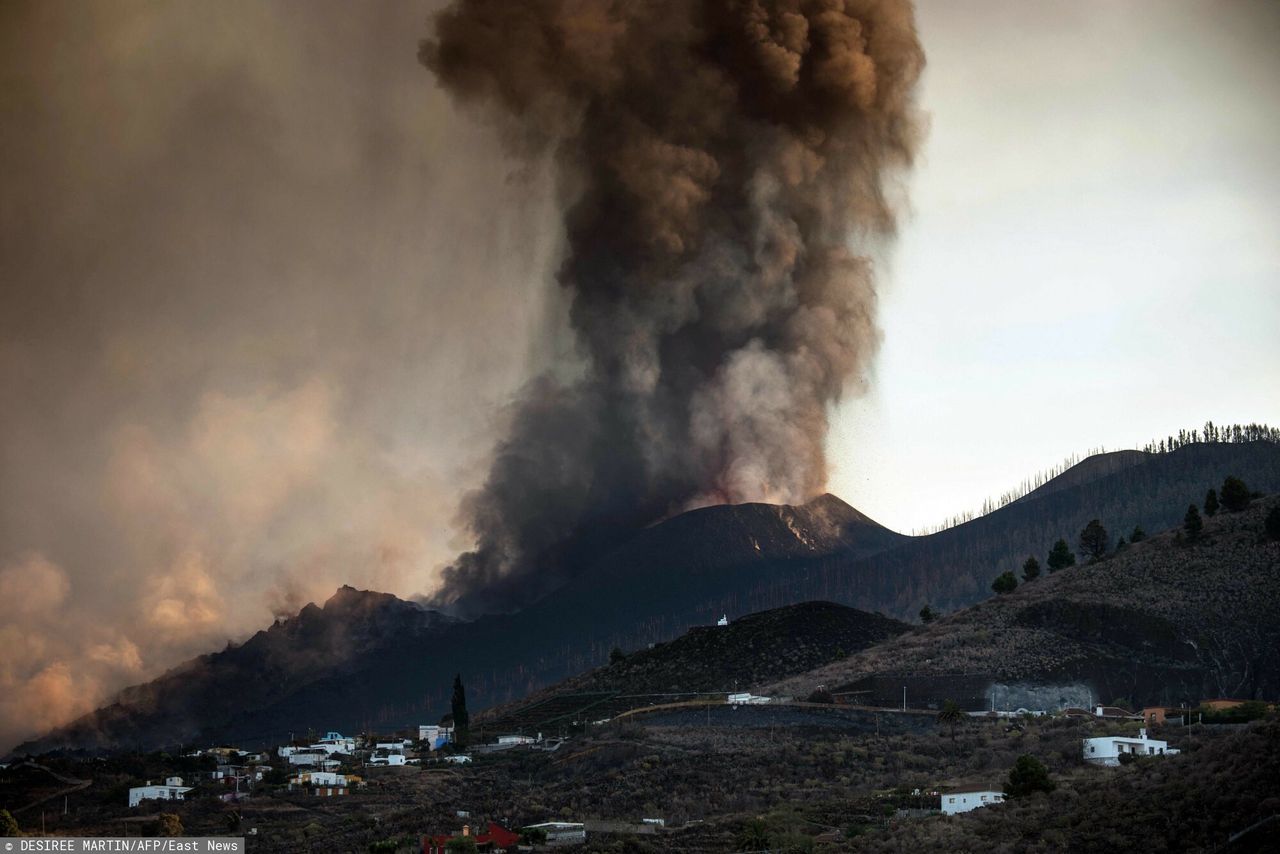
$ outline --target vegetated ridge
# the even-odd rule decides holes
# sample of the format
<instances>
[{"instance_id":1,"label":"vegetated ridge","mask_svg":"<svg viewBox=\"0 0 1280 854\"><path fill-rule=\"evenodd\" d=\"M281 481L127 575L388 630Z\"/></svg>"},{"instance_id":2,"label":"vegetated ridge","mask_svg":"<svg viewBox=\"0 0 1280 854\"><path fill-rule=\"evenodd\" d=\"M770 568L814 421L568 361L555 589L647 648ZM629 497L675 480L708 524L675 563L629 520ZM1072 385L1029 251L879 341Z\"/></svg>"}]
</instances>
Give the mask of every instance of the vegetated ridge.
<instances>
[{"instance_id":1,"label":"vegetated ridge","mask_svg":"<svg viewBox=\"0 0 1280 854\"><path fill-rule=\"evenodd\" d=\"M590 570L519 613L454 622L409 603L376 599L392 618L374 620L350 635L357 643L285 643L289 655L269 655L275 641L258 639L191 661L153 682L124 691L115 702L22 747L19 752L67 748L104 749L171 744L190 740L268 743L294 731L406 726L436 719L447 709L453 675L464 672L473 709L515 701L549 684L601 665L615 646L629 651L671 639L726 612L731 617L810 600L827 600L896 616L913 616L925 601L944 611L986 598L996 572L1017 567L1029 552L1042 554L1060 536L1072 537L1090 518L1099 517L1113 530L1128 531L1134 523L1155 531L1179 522L1189 500L1228 474L1240 474L1257 490L1280 491L1280 444L1261 442L1190 444L1090 480L1012 504L971 522L927 537L909 538L890 532L831 495L796 508L756 504L706 508L679 515L641 532ZM266 632L297 632L326 603ZM336 609L333 637L348 637L343 621L362 617Z\"/></svg>"},{"instance_id":2,"label":"vegetated ridge","mask_svg":"<svg viewBox=\"0 0 1280 854\"><path fill-rule=\"evenodd\" d=\"M907 623L829 602L807 602L749 615L733 620L728 626L696 626L677 639L627 654L616 651L610 663L480 715L476 723L492 730L551 731L567 721L580 721L586 714L593 720L645 705L691 699L698 695L727 694L807 671L911 630Z\"/></svg>"},{"instance_id":3,"label":"vegetated ridge","mask_svg":"<svg viewBox=\"0 0 1280 854\"><path fill-rule=\"evenodd\" d=\"M1020 584L1014 593L997 596L847 658L768 687L782 694L803 694L824 683L887 704L894 703L905 684L915 704L953 699L974 708L985 708L992 683L1024 685L1028 696L1051 693L1053 686L1085 685L1096 701L1109 703L1118 698L1136 705L1192 703L1208 697L1280 698L1280 567L1280 544L1263 536L1264 517L1280 500L1273 495L1238 513L1224 513L1205 520L1203 532L1194 543L1174 529L1129 546L1096 563L1072 567Z\"/></svg>"}]
</instances>

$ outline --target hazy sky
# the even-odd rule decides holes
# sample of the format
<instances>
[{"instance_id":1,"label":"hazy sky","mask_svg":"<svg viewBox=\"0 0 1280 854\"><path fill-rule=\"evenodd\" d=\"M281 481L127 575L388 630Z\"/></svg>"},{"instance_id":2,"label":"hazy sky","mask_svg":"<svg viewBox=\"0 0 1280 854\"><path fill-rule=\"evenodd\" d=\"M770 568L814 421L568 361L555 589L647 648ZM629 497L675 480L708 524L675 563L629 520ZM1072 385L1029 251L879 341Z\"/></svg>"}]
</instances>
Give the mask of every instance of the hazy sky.
<instances>
[{"instance_id":1,"label":"hazy sky","mask_svg":"<svg viewBox=\"0 0 1280 854\"><path fill-rule=\"evenodd\" d=\"M909 183L913 214L896 247L880 317L884 338L869 396L843 406L829 444L837 469L830 488L884 524L903 530L930 525L1017 485L1027 475L1094 446L1129 447L1205 421L1280 421L1280 49L1280 3L1177 0L1009 3L924 0L917 8L929 61L922 98L932 124L923 159Z\"/></svg>"},{"instance_id":2,"label":"hazy sky","mask_svg":"<svg viewBox=\"0 0 1280 854\"><path fill-rule=\"evenodd\" d=\"M431 589L442 564L467 546L451 522L460 495L479 481L519 384L568 345L552 279L560 235L555 196L544 169L506 159L490 127L453 106L415 59L433 2L58 2L0 3L0 644L0 746L90 708L112 691L253 630L344 582L409 595ZM918 14L929 64L921 100L932 121L922 160L903 184L913 209L882 271L882 346L866 396L847 400L835 418L832 491L899 530L930 525L1079 450L1136 443L1211 419L1280 422L1280 50L1280 4L1261 2L926 2Z\"/></svg>"}]
</instances>

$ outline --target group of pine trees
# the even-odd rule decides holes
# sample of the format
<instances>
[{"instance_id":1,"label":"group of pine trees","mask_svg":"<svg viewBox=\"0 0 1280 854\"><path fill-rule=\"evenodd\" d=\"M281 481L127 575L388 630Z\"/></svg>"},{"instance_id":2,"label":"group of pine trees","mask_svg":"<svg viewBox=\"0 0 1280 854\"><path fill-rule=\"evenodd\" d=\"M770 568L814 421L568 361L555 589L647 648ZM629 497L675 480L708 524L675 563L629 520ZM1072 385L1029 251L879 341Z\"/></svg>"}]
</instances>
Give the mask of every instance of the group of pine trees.
<instances>
[{"instance_id":1,"label":"group of pine trees","mask_svg":"<svg viewBox=\"0 0 1280 854\"><path fill-rule=\"evenodd\" d=\"M1214 517L1220 508L1231 513L1243 511L1250 505L1253 495L1241 479L1234 476L1227 476L1219 490L1209 488L1203 501L1204 516ZM1193 542L1200 540L1204 525L1199 506L1193 503L1189 505L1183 521L1183 534L1188 541ZM1277 515L1277 508L1273 508L1272 515Z\"/></svg>"},{"instance_id":2,"label":"group of pine trees","mask_svg":"<svg viewBox=\"0 0 1280 854\"><path fill-rule=\"evenodd\" d=\"M1226 478L1220 488L1207 490L1203 503L1204 513L1211 517L1221 510L1233 513L1247 509L1255 496L1241 478L1233 475ZM1082 530L1078 539L1079 552L1092 563L1102 559L1113 552L1109 534L1100 519L1093 519ZM1259 436L1276 436L1275 431L1262 424L1220 432L1210 423L1206 425L1205 436L1213 436L1212 441L1257 441ZM1044 562L1048 572L1053 573L1076 565L1077 557L1064 537L1059 538L1050 549ZM1193 503L1188 509L1183 525L1183 536L1194 543L1202 535L1203 523L1199 507ZM1019 585L1019 580L1013 571L1004 571L993 580L991 590L1001 595L1013 592ZM1033 582L1042 575L1041 561L1032 554L1022 564L1021 583ZM1268 512L1264 525L1265 534L1270 540L1280 541L1280 505ZM1114 552L1122 551L1127 545L1145 540L1147 535L1140 525L1135 525L1127 541L1122 535L1115 544ZM927 603L918 614L923 624L932 623L939 615ZM1250 438L1235 439L1236 435Z\"/></svg>"},{"instance_id":3,"label":"group of pine trees","mask_svg":"<svg viewBox=\"0 0 1280 854\"><path fill-rule=\"evenodd\" d=\"M1102 559L1111 551L1110 535L1099 519L1092 519L1079 534L1079 551L1092 562ZM1051 574L1076 565L1077 557L1064 537L1058 539L1051 547L1045 559L1045 566ZM1018 586L1018 577L1011 571L1005 571L995 579L991 587L998 595L1013 592ZM1041 565L1036 556L1030 555L1022 565L1022 583L1034 582L1041 574ZM1138 525L1132 533L1129 541L1136 542L1145 538L1145 532ZM1117 544L1117 549L1126 545L1125 539L1121 537Z\"/></svg>"},{"instance_id":4,"label":"group of pine trees","mask_svg":"<svg viewBox=\"0 0 1280 854\"><path fill-rule=\"evenodd\" d=\"M1097 562L1113 552L1110 534L1099 519L1092 519L1081 531L1078 538L1079 551L1090 563ZM1045 565L1049 573L1054 573L1076 565L1077 555L1071 548L1065 538L1059 538L1051 547L1045 559ZM1019 582L1013 571L1005 571L995 579L991 588L998 594L1009 593L1016 589ZM1041 577L1041 565L1036 556L1030 555L1022 565L1022 583L1029 583ZM1133 529L1127 542L1122 535L1113 549L1118 552L1130 543L1140 542L1146 538L1145 532L1139 524Z\"/></svg>"},{"instance_id":5,"label":"group of pine trees","mask_svg":"<svg viewBox=\"0 0 1280 854\"><path fill-rule=\"evenodd\" d=\"M1254 497L1244 482L1236 476L1227 476L1219 490L1209 489L1203 502L1204 513L1212 518L1221 509L1232 513L1246 510ZM1079 550L1092 564L1112 553L1110 535L1099 519L1093 519L1082 530L1078 539ZM1050 574L1076 565L1076 556L1065 539L1060 537L1052 546L1046 559L1046 565ZM1192 503L1188 509L1183 525L1183 533L1188 541L1197 541L1202 534L1203 522L1198 506ZM998 594L1012 593L1018 586L1018 579L1012 571L1004 571L992 582L992 590ZM1041 576L1040 561L1033 555L1027 558L1022 567L1022 582L1032 582ZM1280 506L1270 512L1266 525L1268 536L1280 540ZM1128 541L1122 536L1115 545L1115 551L1123 550L1128 544L1142 541L1147 536L1140 526L1135 526Z\"/></svg>"},{"instance_id":6,"label":"group of pine trees","mask_svg":"<svg viewBox=\"0 0 1280 854\"><path fill-rule=\"evenodd\" d=\"M1261 441L1265 442L1280 443L1280 429L1264 424L1218 426L1209 421L1200 429L1180 430L1176 436L1172 435L1148 443L1141 449L1148 453L1168 453L1190 444L1205 443L1232 443L1236 444Z\"/></svg>"}]
</instances>

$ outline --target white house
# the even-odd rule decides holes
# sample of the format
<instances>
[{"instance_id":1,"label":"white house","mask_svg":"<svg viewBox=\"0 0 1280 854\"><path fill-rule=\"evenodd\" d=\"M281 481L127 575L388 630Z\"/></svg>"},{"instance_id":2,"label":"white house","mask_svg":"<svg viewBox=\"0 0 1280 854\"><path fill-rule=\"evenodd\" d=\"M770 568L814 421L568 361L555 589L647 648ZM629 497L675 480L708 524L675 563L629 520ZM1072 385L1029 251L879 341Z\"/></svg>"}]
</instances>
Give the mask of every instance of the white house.
<instances>
[{"instance_id":1,"label":"white house","mask_svg":"<svg viewBox=\"0 0 1280 854\"><path fill-rule=\"evenodd\" d=\"M1089 762L1106 766L1115 766L1120 764L1120 756L1125 755L1168 755L1177 754L1179 750L1169 747L1166 741L1147 738L1147 729L1141 728L1137 738L1117 736L1109 736L1084 739L1082 747L1083 758Z\"/></svg>"},{"instance_id":2,"label":"white house","mask_svg":"<svg viewBox=\"0 0 1280 854\"><path fill-rule=\"evenodd\" d=\"M355 739L351 737L345 737L334 731L330 731L321 739L309 747L313 750L321 750L330 755L334 753L352 754L355 750Z\"/></svg>"},{"instance_id":3,"label":"white house","mask_svg":"<svg viewBox=\"0 0 1280 854\"><path fill-rule=\"evenodd\" d=\"M452 741L454 729L452 726L428 725L419 725L419 740L427 742L431 750L437 750Z\"/></svg>"},{"instance_id":4,"label":"white house","mask_svg":"<svg viewBox=\"0 0 1280 854\"><path fill-rule=\"evenodd\" d=\"M144 800L184 800L185 793L191 791L191 787L184 787L182 777L169 777L164 786L154 785L149 780L143 787L133 787L129 789L129 807L134 807Z\"/></svg>"},{"instance_id":5,"label":"white house","mask_svg":"<svg viewBox=\"0 0 1280 854\"><path fill-rule=\"evenodd\" d=\"M717 622L717 626L725 626L729 625L729 621L726 614L721 617Z\"/></svg>"},{"instance_id":6,"label":"white house","mask_svg":"<svg viewBox=\"0 0 1280 854\"><path fill-rule=\"evenodd\" d=\"M472 762L472 759L470 755L462 754L443 756L445 762L453 764L468 764Z\"/></svg>"},{"instance_id":7,"label":"white house","mask_svg":"<svg viewBox=\"0 0 1280 854\"><path fill-rule=\"evenodd\" d=\"M323 761L329 757L330 753L318 748L298 748L287 754L287 758L290 765L307 766L321 765Z\"/></svg>"},{"instance_id":8,"label":"white house","mask_svg":"<svg viewBox=\"0 0 1280 854\"><path fill-rule=\"evenodd\" d=\"M533 737L521 735L502 735L498 737L497 743L500 745L514 745L533 744L538 740Z\"/></svg>"},{"instance_id":9,"label":"white house","mask_svg":"<svg viewBox=\"0 0 1280 854\"><path fill-rule=\"evenodd\" d=\"M403 753L405 747L412 743L402 740L375 742L374 749L378 751L385 751L389 753Z\"/></svg>"},{"instance_id":10,"label":"white house","mask_svg":"<svg viewBox=\"0 0 1280 854\"><path fill-rule=\"evenodd\" d=\"M348 779L346 775L332 772L301 772L290 780L290 784L302 786L308 785L315 786L348 786Z\"/></svg>"},{"instance_id":11,"label":"white house","mask_svg":"<svg viewBox=\"0 0 1280 854\"><path fill-rule=\"evenodd\" d=\"M983 791L955 792L941 794L941 811L948 816L970 811L974 809L1002 802L1004 798L1004 793L996 791L987 790Z\"/></svg>"},{"instance_id":12,"label":"white house","mask_svg":"<svg viewBox=\"0 0 1280 854\"><path fill-rule=\"evenodd\" d=\"M406 764L406 758L403 754L397 753L371 756L367 760L367 764L371 766L402 766Z\"/></svg>"},{"instance_id":13,"label":"white house","mask_svg":"<svg viewBox=\"0 0 1280 854\"><path fill-rule=\"evenodd\" d=\"M525 829L535 829L544 831L548 845L576 844L585 842L586 838L585 824L553 821L529 826Z\"/></svg>"}]
</instances>

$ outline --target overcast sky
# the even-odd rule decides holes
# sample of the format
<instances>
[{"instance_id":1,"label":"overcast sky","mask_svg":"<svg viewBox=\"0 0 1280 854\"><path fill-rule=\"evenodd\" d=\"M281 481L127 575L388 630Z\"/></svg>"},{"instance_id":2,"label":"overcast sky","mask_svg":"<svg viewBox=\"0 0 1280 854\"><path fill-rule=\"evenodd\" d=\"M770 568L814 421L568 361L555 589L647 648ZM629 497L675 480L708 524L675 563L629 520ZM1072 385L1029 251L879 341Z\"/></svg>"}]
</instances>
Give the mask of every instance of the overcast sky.
<instances>
[{"instance_id":1,"label":"overcast sky","mask_svg":"<svg viewBox=\"0 0 1280 854\"><path fill-rule=\"evenodd\" d=\"M913 214L895 248L880 318L884 338L869 396L843 405L829 444L837 468L830 489L878 520L901 530L928 526L1015 486L1026 476L1094 446L1131 447L1205 420L1280 422L1280 3L1177 0L1007 3L924 0L917 12L928 59L922 102L932 121L923 159L909 183Z\"/></svg>"}]
</instances>

